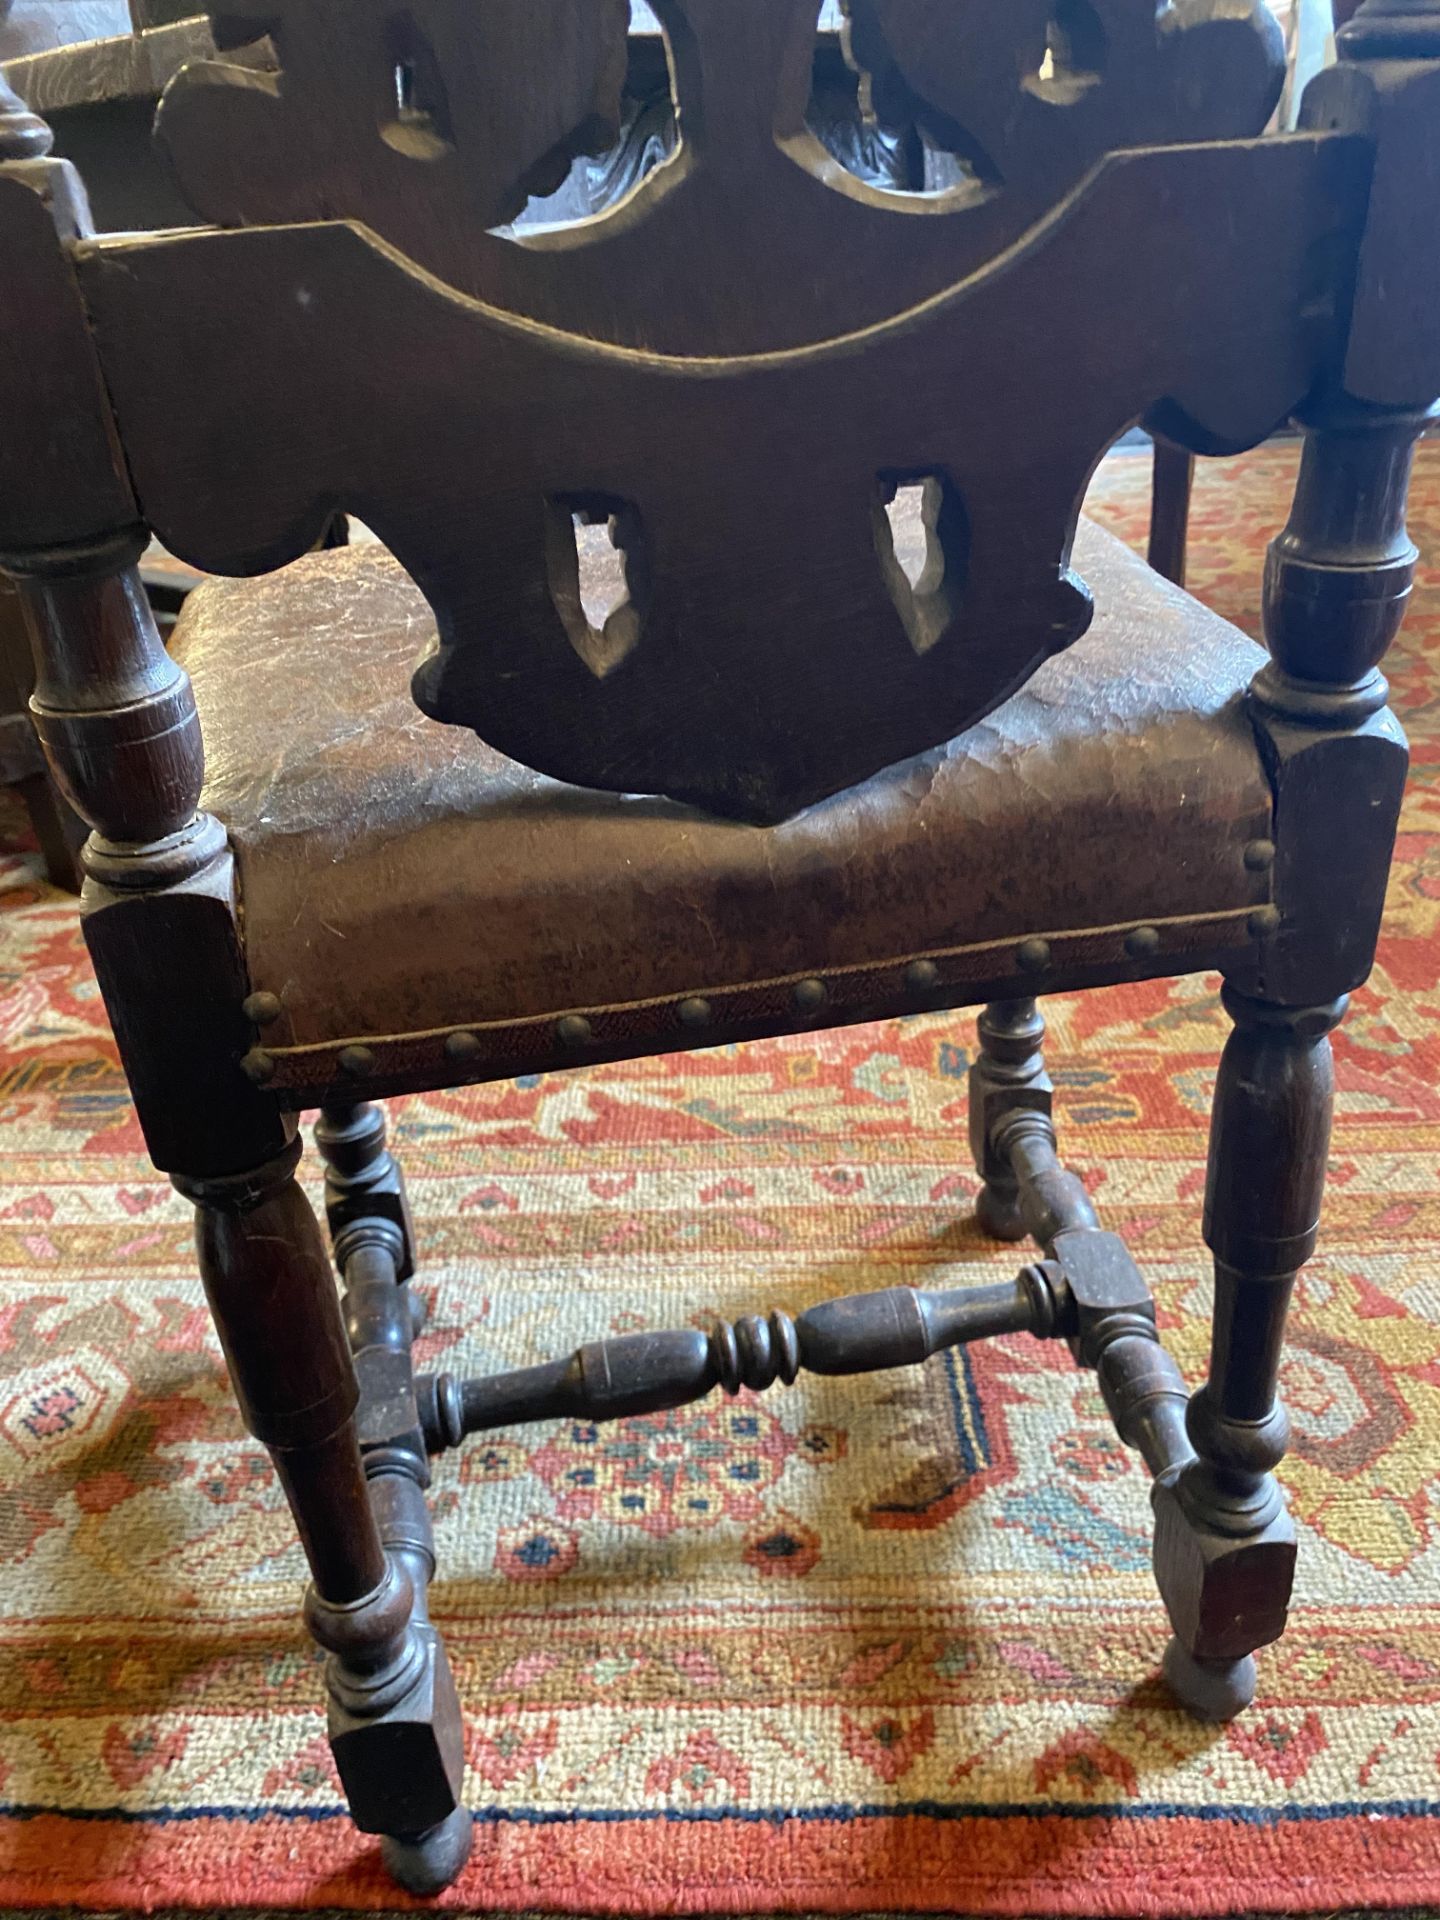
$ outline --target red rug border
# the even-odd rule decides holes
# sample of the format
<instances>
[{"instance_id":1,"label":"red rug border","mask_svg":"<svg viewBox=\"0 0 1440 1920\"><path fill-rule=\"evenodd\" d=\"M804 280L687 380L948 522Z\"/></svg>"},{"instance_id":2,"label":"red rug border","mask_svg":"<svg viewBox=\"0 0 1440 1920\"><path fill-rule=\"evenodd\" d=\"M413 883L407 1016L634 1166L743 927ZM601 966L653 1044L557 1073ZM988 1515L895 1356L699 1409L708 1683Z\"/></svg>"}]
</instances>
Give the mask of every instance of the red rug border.
<instances>
[{"instance_id":1,"label":"red rug border","mask_svg":"<svg viewBox=\"0 0 1440 1920\"><path fill-rule=\"evenodd\" d=\"M572 1820L536 1825L505 1821L477 1825L475 1852L459 1884L437 1903L409 1902L382 1873L377 1846L342 1819L200 1816L163 1822L43 1815L0 1819L0 1900L15 1905L126 1909L281 1906L369 1911L438 1905L472 1912L532 1910L619 1915L898 1911L1004 1916L1217 1916L1240 1911L1293 1913L1440 1904L1440 1820L1428 1816L1348 1814L1264 1823L1184 1814L1142 1818L861 1816L847 1821Z\"/></svg>"}]
</instances>

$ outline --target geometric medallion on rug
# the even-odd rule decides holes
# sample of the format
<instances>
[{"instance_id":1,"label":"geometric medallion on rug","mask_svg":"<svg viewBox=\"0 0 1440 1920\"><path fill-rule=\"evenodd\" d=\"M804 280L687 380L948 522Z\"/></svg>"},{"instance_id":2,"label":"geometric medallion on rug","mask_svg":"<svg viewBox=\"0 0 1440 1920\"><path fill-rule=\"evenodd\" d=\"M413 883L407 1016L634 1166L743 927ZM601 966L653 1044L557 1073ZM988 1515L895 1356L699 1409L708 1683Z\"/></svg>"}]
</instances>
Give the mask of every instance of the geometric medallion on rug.
<instances>
[{"instance_id":1,"label":"geometric medallion on rug","mask_svg":"<svg viewBox=\"0 0 1440 1920\"><path fill-rule=\"evenodd\" d=\"M464 1701L475 1854L446 1905L630 1913L872 1909L1118 1915L1440 1902L1440 446L1422 451L1412 523L1428 562L1390 672L1416 757L1378 969L1335 1039L1338 1106L1323 1238L1298 1287L1283 1385L1296 1436L1282 1473L1300 1534L1296 1601L1287 1638L1261 1656L1257 1703L1230 1727L1200 1726L1172 1707L1157 1678L1168 1627L1152 1581L1147 1473L1116 1441L1092 1381L1059 1350L1018 1336L936 1358L921 1370L830 1380L606 1426L555 1423L494 1434L437 1463L433 1496L440 1571L432 1596ZM237 1418L192 1263L190 1211L148 1167L69 899L45 887L11 810L0 869L0 1899L15 1904L392 1907L403 1903L344 1811L324 1736L321 1672L298 1616L305 1571L277 1485ZM391 1104L392 1135L411 1182L429 1316L419 1364L467 1375L566 1354L580 1341L888 1286L1010 1277L1019 1260L976 1232L963 1097L974 1015L962 1012L427 1095ZM1192 1384L1205 1366L1210 1286L1200 1227L1208 1100L1227 1027L1212 979L1194 977L1047 1002L1062 1151L1147 1271L1166 1340ZM1284 445L1199 473L1191 583L1225 615L1256 632L1264 544L1286 519L1297 454ZM1143 544L1149 460L1117 454L1102 468L1091 510Z\"/></svg>"}]
</instances>

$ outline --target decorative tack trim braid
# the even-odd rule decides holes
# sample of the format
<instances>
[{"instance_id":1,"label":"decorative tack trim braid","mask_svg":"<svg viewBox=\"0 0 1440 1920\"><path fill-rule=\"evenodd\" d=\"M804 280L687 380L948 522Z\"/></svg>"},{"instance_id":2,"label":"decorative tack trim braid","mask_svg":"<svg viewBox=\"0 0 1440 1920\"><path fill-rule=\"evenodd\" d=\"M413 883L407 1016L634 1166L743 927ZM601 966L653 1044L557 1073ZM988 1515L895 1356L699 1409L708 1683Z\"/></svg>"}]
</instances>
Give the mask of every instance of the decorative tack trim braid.
<instances>
[{"instance_id":1,"label":"decorative tack trim braid","mask_svg":"<svg viewBox=\"0 0 1440 1920\"><path fill-rule=\"evenodd\" d=\"M796 1021L838 1025L1002 998L1006 992L1050 991L1100 980L1198 969L1274 936L1280 917L1270 902L1270 868L1236 855L1255 895L1251 902L1208 914L1005 940L807 974L656 998L399 1035L345 1036L330 1042L288 1047L276 1044L276 1023L268 1018L243 1066L251 1081L285 1095L288 1105L319 1104L317 1094L340 1087L353 1099L360 1084L379 1089L462 1084L616 1058L795 1031ZM270 1013L270 996L257 989L246 1003Z\"/></svg>"}]
</instances>

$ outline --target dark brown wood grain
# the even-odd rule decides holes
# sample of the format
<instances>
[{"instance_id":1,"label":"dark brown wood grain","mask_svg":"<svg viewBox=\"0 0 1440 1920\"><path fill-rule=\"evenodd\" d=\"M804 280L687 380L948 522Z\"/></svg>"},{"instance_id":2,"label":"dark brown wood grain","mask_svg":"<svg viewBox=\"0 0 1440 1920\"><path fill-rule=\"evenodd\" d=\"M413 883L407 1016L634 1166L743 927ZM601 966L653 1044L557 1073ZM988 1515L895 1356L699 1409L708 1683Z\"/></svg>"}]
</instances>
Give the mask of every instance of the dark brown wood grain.
<instances>
[{"instance_id":1,"label":"dark brown wood grain","mask_svg":"<svg viewBox=\"0 0 1440 1920\"><path fill-rule=\"evenodd\" d=\"M391 1254L398 1282L408 1281L415 1272L415 1233L402 1171L386 1145L386 1121L383 1109L369 1102L327 1104L315 1128L316 1144L326 1164L325 1200L327 1225L342 1268L347 1247L357 1236L384 1244ZM253 1018L256 1011L253 1000L246 1004Z\"/></svg>"},{"instance_id":2,"label":"dark brown wood grain","mask_svg":"<svg viewBox=\"0 0 1440 1920\"><path fill-rule=\"evenodd\" d=\"M1270 548L1265 577L1265 628L1272 659L1253 689L1254 718L1276 789L1275 892L1283 907L1272 938L1256 950L1253 971L1226 973L1249 990L1292 1006L1335 998L1364 982L1372 965L1409 758L1404 732L1386 703L1388 690L1380 665L1400 628L1411 591L1417 555L1405 522L1413 446L1432 414L1428 409L1379 410L1331 390L1316 395L1302 417L1306 440L1291 517Z\"/></svg>"},{"instance_id":3,"label":"dark brown wood grain","mask_svg":"<svg viewBox=\"0 0 1440 1920\"><path fill-rule=\"evenodd\" d=\"M317 1221L294 1176L298 1141L276 1159L237 1178L178 1182L196 1205L200 1267L247 1428L271 1453L314 1578L305 1609L310 1630L328 1652L329 1735L354 1816L363 1829L404 1836L397 1864L428 1863L424 1837L456 1813L463 1756L458 1703L424 1600L434 1558L422 1499L397 1511L394 1498L372 1501L367 1473L396 1471L396 1445L371 1432L368 1459L362 1457L356 1410L362 1406L355 1361L387 1352L387 1327L408 1357L409 1305L396 1283L393 1261L359 1248L349 1268L350 1342ZM410 1479L415 1497L427 1478L422 1448ZM444 1854L454 1872L464 1860L452 1839ZM382 1306L387 1291L397 1310L386 1316ZM367 1308L367 1280L380 1298Z\"/></svg>"},{"instance_id":4,"label":"dark brown wood grain","mask_svg":"<svg viewBox=\"0 0 1440 1920\"><path fill-rule=\"evenodd\" d=\"M319 1593L336 1606L352 1604L372 1593L385 1577L384 1557L369 1513L354 1424L357 1391L330 1268L310 1204L293 1178L298 1144L262 1170L228 1180L181 1183L196 1205L200 1267L219 1327L234 1389L249 1431L272 1450L282 1474Z\"/></svg>"},{"instance_id":5,"label":"dark brown wood grain","mask_svg":"<svg viewBox=\"0 0 1440 1920\"><path fill-rule=\"evenodd\" d=\"M1360 216L1364 164L1357 144L1322 136L1252 147L1243 143L1120 155L1025 250L875 331L846 336L854 308L839 305L813 348L779 357L653 357L572 333L551 335L459 299L344 225L100 242L85 248L80 270L145 517L183 558L217 571L257 571L303 553L337 504L376 527L436 608L442 647L416 681L420 704L436 718L474 726L510 756L579 785L669 795L752 820L775 819L964 729L1085 628L1089 597L1066 565L1080 499L1096 457L1132 420L1164 400L1174 429L1212 449L1253 443L1299 402L1336 346L1335 313L1310 299L1315 249L1345 246ZM628 551L630 599L600 634L578 622L563 564L574 512L617 517ZM914 590L889 559L886 489L931 476L937 491L932 570ZM709 249L702 228L676 253L669 313L689 311L685 274ZM407 343L403 382L388 375L395 341ZM885 214L902 236L916 232L914 216Z\"/></svg>"},{"instance_id":6,"label":"dark brown wood grain","mask_svg":"<svg viewBox=\"0 0 1440 1920\"><path fill-rule=\"evenodd\" d=\"M1437 241L1436 199L1431 184L1440 173L1440 40L1435 8L1425 0L1367 0L1339 36L1341 64L1319 78L1305 101L1305 124L1364 128L1374 144L1373 182L1364 236L1354 281L1355 301L1344 371L1344 388L1356 400L1388 406L1427 405L1440 389L1440 316L1436 307L1431 266Z\"/></svg>"},{"instance_id":7,"label":"dark brown wood grain","mask_svg":"<svg viewBox=\"0 0 1440 1920\"><path fill-rule=\"evenodd\" d=\"M1049 1116L1053 1102L1053 1085L1045 1069L1042 1051L1046 1024L1033 997L988 1004L977 1022L978 1049L970 1067L968 1087L970 1153L983 1182L976 1206L978 1222L994 1239L1021 1241L1029 1231L1020 1207L1019 1180L1008 1152L1001 1152L996 1138L1000 1124L1014 1112L1033 1111Z\"/></svg>"},{"instance_id":8,"label":"dark brown wood grain","mask_svg":"<svg viewBox=\"0 0 1440 1920\"><path fill-rule=\"evenodd\" d=\"M874 103L884 119L912 115L941 147L962 156L978 181L1044 205L1108 151L1188 137L1235 137L1263 127L1280 94L1284 67L1283 37L1270 11L1212 0L1164 11L1132 0L978 0L960 13L944 0L847 0L852 56L871 73Z\"/></svg>"},{"instance_id":9,"label":"dark brown wood grain","mask_svg":"<svg viewBox=\"0 0 1440 1920\"><path fill-rule=\"evenodd\" d=\"M1154 443L1150 533L1147 558L1152 568L1181 587L1185 585L1189 522L1196 458L1190 450L1157 437Z\"/></svg>"},{"instance_id":10,"label":"dark brown wood grain","mask_svg":"<svg viewBox=\"0 0 1440 1920\"><path fill-rule=\"evenodd\" d=\"M1213 1111L1204 1233L1215 1259L1216 1295L1209 1379L1191 1401L1186 1423L1197 1456L1156 1488L1156 1576L1177 1635L1167 1668L1181 1696L1207 1717L1228 1718L1255 1692L1254 1652L1284 1632L1295 1560L1295 1534L1273 1471L1284 1455L1290 1427L1276 1393L1286 1315L1295 1275L1315 1248L1330 1131L1334 1073L1328 1034L1344 1011L1343 999L1325 1006L1284 1008L1226 990L1226 1005L1236 1025L1222 1058Z\"/></svg>"},{"instance_id":11,"label":"dark brown wood grain","mask_svg":"<svg viewBox=\"0 0 1440 1920\"><path fill-rule=\"evenodd\" d=\"M384 1704L358 1689L332 1688L329 1736L353 1815L364 1829L382 1832L385 1863L404 1887L415 1893L436 1893L456 1875L470 1851L472 1826L462 1798L464 1759L463 1721L448 1658L429 1614L428 1589L436 1570L434 1535L424 1495L430 1479L414 1381L412 1342L424 1319L421 1301L403 1283L413 1266L408 1213L398 1169L387 1149L384 1113L372 1104L329 1107L316 1126L316 1143L326 1164L327 1223L344 1287L343 1313L358 1386L358 1438L374 1521L391 1564L406 1577L412 1597L408 1633L417 1671L406 1689Z\"/></svg>"},{"instance_id":12,"label":"dark brown wood grain","mask_svg":"<svg viewBox=\"0 0 1440 1920\"><path fill-rule=\"evenodd\" d=\"M516 216L530 195L554 190L578 152L600 149L617 134L627 49L627 0L596 0L582 8L563 0L493 0L481 10L432 5L400 11L365 0L346 9L344 34L336 37L334 12L322 4L271 5L271 0L231 0L211 14L222 51L269 37L277 55L278 77L221 60L190 67L171 86L159 127L193 205L224 224L356 214L442 274L469 238Z\"/></svg>"},{"instance_id":13,"label":"dark brown wood grain","mask_svg":"<svg viewBox=\"0 0 1440 1920\"><path fill-rule=\"evenodd\" d=\"M35 677L28 632L18 593L12 583L0 577L0 741L0 784L15 786L23 800L43 856L48 877L55 884L77 893L80 883L76 855L87 831L56 785L39 743L29 705Z\"/></svg>"},{"instance_id":14,"label":"dark brown wood grain","mask_svg":"<svg viewBox=\"0 0 1440 1920\"><path fill-rule=\"evenodd\" d=\"M1038 83L1043 51L1027 4L1023 37L1004 45L1011 0L930 9L945 16L946 74L973 73L973 110L1005 114L1016 126L1003 187L965 173L946 197L898 205L841 168L806 124L818 19L814 0L665 0L655 9L667 34L684 137L674 160L602 228L515 244L486 230L518 207L516 156L606 141L618 111L625 10L613 1L572 12L558 0L491 0L478 33L462 0L439 0L409 15L461 106L441 113L443 144L425 164L408 163L391 118L396 59L379 6L351 8L339 45L315 0L257 3L217 17L225 45L273 28L284 84L264 83L220 62L196 67L172 83L158 124L184 190L199 212L228 226L353 215L450 285L511 311L627 344L681 353L755 351L810 343L844 314L846 326L870 325L947 288L997 255L1055 206L1109 147L1260 132L1283 75L1277 34L1264 6L1244 4L1216 29L1208 7L1176 9L1159 35L1149 0L1102 0L1115 43L1099 83L1078 93ZM902 53L916 46L913 8L885 23ZM507 61L465 66L485 33ZM496 173L492 127L509 130L508 164Z\"/></svg>"},{"instance_id":15,"label":"dark brown wood grain","mask_svg":"<svg viewBox=\"0 0 1440 1920\"><path fill-rule=\"evenodd\" d=\"M0 495L5 501L0 557L6 559L79 543L135 524L135 507L122 471L85 318L61 239L83 228L87 217L82 187L68 164L38 157L0 166L0 223L6 267L0 278L0 392L17 395L0 439Z\"/></svg>"}]
</instances>

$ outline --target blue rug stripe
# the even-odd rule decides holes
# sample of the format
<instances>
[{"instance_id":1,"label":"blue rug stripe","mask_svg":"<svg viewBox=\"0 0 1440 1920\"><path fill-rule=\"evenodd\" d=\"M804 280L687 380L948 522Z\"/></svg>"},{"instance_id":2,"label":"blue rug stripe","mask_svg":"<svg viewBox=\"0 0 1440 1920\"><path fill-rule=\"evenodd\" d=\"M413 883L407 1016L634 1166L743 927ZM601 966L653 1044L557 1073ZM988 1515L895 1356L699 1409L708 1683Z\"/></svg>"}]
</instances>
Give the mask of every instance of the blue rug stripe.
<instances>
[{"instance_id":1,"label":"blue rug stripe","mask_svg":"<svg viewBox=\"0 0 1440 1920\"><path fill-rule=\"evenodd\" d=\"M893 1805L844 1804L803 1808L590 1809L476 1808L472 1818L484 1825L518 1824L533 1825L644 1822L684 1823L733 1821L780 1826L793 1821L847 1823L861 1820L918 1818L941 1820L1111 1819L1136 1822L1188 1819L1261 1828L1352 1818L1440 1819L1440 1800L1408 1800L1385 1802L1344 1802L1312 1807L1189 1806L1163 1802L1132 1804L1051 1803L976 1804L923 1801ZM318 1822L349 1817L343 1806L309 1807L203 1805L133 1810L119 1808L82 1809L48 1805L0 1802L0 1817L22 1820L53 1816L79 1820L160 1823L206 1818L220 1818L251 1822L271 1818Z\"/></svg>"}]
</instances>

